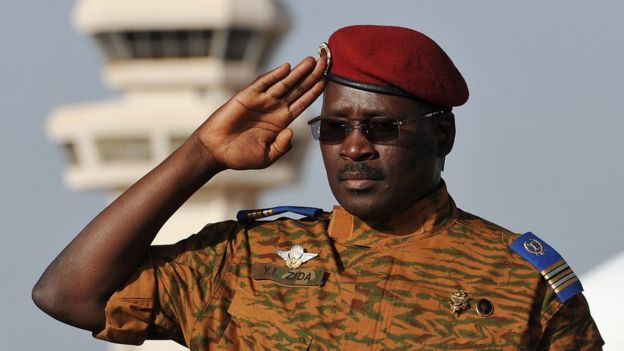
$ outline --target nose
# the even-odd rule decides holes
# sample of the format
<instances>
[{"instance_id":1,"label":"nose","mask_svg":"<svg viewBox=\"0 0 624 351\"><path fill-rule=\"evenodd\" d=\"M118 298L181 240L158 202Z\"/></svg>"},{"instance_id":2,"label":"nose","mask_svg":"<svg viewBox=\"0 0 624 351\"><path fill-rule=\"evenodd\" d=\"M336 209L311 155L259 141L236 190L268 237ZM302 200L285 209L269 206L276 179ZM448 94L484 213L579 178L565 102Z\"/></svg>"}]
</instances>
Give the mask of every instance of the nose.
<instances>
[{"instance_id":1,"label":"nose","mask_svg":"<svg viewBox=\"0 0 624 351\"><path fill-rule=\"evenodd\" d=\"M341 157L354 161L364 161L374 159L377 153L373 143L366 138L365 131L361 128L356 127L351 129L348 133L340 148L340 153Z\"/></svg>"}]
</instances>

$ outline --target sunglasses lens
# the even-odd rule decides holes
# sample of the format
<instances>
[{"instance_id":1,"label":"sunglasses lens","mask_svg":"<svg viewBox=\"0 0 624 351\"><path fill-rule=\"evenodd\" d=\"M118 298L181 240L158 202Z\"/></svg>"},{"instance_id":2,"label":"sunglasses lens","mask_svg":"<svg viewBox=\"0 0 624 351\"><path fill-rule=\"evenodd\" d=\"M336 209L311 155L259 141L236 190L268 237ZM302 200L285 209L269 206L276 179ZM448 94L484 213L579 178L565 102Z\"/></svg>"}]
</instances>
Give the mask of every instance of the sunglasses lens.
<instances>
[{"instance_id":1,"label":"sunglasses lens","mask_svg":"<svg viewBox=\"0 0 624 351\"><path fill-rule=\"evenodd\" d=\"M399 129L396 121L389 119L378 119L376 120L372 120L368 123L367 134L367 138L371 141L377 143L389 142L398 139L398 135Z\"/></svg>"},{"instance_id":2,"label":"sunglasses lens","mask_svg":"<svg viewBox=\"0 0 624 351\"><path fill-rule=\"evenodd\" d=\"M348 125L345 122L337 120L320 120L319 137L319 141L329 143L338 143L342 142L346 138Z\"/></svg>"}]
</instances>

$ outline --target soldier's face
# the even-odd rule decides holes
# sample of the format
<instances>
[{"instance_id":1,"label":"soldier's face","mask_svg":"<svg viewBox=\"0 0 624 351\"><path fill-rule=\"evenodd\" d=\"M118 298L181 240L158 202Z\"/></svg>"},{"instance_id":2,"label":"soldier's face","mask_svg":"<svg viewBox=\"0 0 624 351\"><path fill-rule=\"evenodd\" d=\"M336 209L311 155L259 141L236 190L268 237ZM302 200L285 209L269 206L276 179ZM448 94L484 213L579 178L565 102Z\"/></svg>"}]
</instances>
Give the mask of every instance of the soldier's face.
<instances>
[{"instance_id":1,"label":"soldier's face","mask_svg":"<svg viewBox=\"0 0 624 351\"><path fill-rule=\"evenodd\" d=\"M321 150L330 187L337 200L346 210L364 220L387 221L436 189L440 184L441 159L452 148L452 136L441 135L438 123L428 118L402 125L398 140L389 143L379 144L367 139L362 130L354 128L341 143L321 143ZM358 90L329 81L324 94L322 116L327 117L345 119L353 126L372 117L390 117L399 120L412 116L418 116L431 112L431 107L412 99ZM440 141L445 138L450 138L450 145L441 145Z\"/></svg>"}]
</instances>

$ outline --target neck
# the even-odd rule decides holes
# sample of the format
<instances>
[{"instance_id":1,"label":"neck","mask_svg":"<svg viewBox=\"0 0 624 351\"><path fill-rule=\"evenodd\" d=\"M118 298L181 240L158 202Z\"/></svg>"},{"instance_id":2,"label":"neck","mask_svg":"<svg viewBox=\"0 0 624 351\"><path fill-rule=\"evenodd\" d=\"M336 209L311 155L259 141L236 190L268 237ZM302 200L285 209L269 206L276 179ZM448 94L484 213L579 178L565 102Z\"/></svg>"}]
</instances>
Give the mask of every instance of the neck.
<instances>
[{"instance_id":1,"label":"neck","mask_svg":"<svg viewBox=\"0 0 624 351\"><path fill-rule=\"evenodd\" d=\"M416 201L397 213L382 217L368 218L359 218L365 223L372 228L381 232L398 235L404 235L413 233L418 228L422 225L421 220L414 220L417 219L422 219L422 212L426 207L427 198L431 197L434 193L441 189L445 184L441 179L438 184L427 192Z\"/></svg>"}]
</instances>

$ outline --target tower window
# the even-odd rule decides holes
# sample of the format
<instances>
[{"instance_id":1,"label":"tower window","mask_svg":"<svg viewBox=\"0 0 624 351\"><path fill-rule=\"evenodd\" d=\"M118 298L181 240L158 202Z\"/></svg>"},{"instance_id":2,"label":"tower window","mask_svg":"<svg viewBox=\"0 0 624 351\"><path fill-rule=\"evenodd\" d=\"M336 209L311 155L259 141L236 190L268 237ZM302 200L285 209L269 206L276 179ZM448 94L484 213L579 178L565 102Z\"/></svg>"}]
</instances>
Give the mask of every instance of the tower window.
<instances>
[{"instance_id":1,"label":"tower window","mask_svg":"<svg viewBox=\"0 0 624 351\"><path fill-rule=\"evenodd\" d=\"M75 145L73 142L66 142L61 144L61 148L62 148L71 166L72 165L77 165L78 163L78 157Z\"/></svg>"},{"instance_id":2,"label":"tower window","mask_svg":"<svg viewBox=\"0 0 624 351\"><path fill-rule=\"evenodd\" d=\"M100 33L95 35L96 40L100 48L104 53L107 60L142 59L169 58L196 57L205 57L210 56L210 48L213 36L213 32L209 30L174 30L170 31L127 31L119 33Z\"/></svg>"},{"instance_id":3,"label":"tower window","mask_svg":"<svg viewBox=\"0 0 624 351\"><path fill-rule=\"evenodd\" d=\"M149 140L147 137L105 137L96 139L96 143L99 157L102 162L136 162L151 161L151 154Z\"/></svg>"},{"instance_id":4,"label":"tower window","mask_svg":"<svg viewBox=\"0 0 624 351\"><path fill-rule=\"evenodd\" d=\"M252 30L242 29L234 29L229 32L227 47L225 56L226 60L242 60L245 56L246 51L250 42L252 34Z\"/></svg>"}]
</instances>

